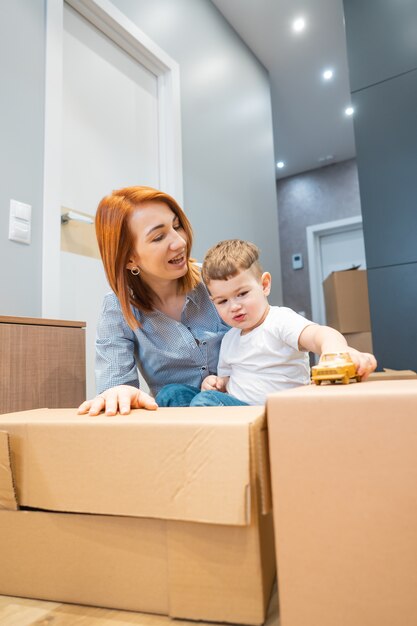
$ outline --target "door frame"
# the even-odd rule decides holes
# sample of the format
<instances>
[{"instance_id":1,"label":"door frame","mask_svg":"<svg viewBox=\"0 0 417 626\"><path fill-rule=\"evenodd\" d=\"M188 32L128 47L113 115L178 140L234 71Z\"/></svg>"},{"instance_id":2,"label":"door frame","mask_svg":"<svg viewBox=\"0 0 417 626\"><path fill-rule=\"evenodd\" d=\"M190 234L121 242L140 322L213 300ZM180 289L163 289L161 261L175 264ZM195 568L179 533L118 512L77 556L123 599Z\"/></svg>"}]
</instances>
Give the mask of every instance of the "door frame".
<instances>
[{"instance_id":1,"label":"door frame","mask_svg":"<svg viewBox=\"0 0 417 626\"><path fill-rule=\"evenodd\" d=\"M179 65L118 9L108 0L46 0L45 104L44 133L43 219L42 274L42 317L60 318L60 219L62 195L62 149L63 69L62 65L63 51L63 23L64 1L73 8L157 77L160 178L160 188L174 197L182 206L183 198L180 92Z\"/></svg>"},{"instance_id":2,"label":"door frame","mask_svg":"<svg viewBox=\"0 0 417 626\"><path fill-rule=\"evenodd\" d=\"M326 324L324 296L322 286L322 268L321 245L321 237L337 233L357 230L362 228L362 215L352 217L310 226L306 228L309 271L309 276L312 311L312 320L320 324Z\"/></svg>"}]
</instances>

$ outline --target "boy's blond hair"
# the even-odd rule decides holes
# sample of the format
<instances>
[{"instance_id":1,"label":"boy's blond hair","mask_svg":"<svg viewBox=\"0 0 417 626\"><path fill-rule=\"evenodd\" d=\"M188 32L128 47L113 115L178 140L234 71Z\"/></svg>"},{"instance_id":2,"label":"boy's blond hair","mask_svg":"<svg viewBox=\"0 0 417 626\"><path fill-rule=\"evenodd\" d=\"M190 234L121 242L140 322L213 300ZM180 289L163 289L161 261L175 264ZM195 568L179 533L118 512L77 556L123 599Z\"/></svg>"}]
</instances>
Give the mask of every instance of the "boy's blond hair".
<instances>
[{"instance_id":1,"label":"boy's blond hair","mask_svg":"<svg viewBox=\"0 0 417 626\"><path fill-rule=\"evenodd\" d=\"M263 271L259 261L259 249L255 244L241 240L236 239L222 241L209 249L205 256L202 267L202 277L207 286L211 280L227 280L234 277L241 271L251 269L257 278L261 278Z\"/></svg>"}]
</instances>

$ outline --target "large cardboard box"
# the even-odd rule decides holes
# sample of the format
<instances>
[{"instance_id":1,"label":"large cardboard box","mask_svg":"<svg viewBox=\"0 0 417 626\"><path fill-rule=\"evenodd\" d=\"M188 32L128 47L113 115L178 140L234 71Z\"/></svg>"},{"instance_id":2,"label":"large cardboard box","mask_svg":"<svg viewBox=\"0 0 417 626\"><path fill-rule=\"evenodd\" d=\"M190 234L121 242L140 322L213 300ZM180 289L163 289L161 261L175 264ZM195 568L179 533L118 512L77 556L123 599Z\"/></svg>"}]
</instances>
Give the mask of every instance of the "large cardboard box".
<instances>
[{"instance_id":1,"label":"large cardboard box","mask_svg":"<svg viewBox=\"0 0 417 626\"><path fill-rule=\"evenodd\" d=\"M370 381L377 381L396 380L413 379L417 378L417 373L412 370L396 370L385 368L384 367L383 371L373 372L370 374L367 380Z\"/></svg>"},{"instance_id":2,"label":"large cardboard box","mask_svg":"<svg viewBox=\"0 0 417 626\"><path fill-rule=\"evenodd\" d=\"M353 269L342 271L332 272L323 282L327 324L342 333L359 333L371 331L367 278L367 274L366 270Z\"/></svg>"},{"instance_id":3,"label":"large cardboard box","mask_svg":"<svg viewBox=\"0 0 417 626\"><path fill-rule=\"evenodd\" d=\"M270 396L267 405L277 549L281 626L368 626L417 625L417 379L372 382L344 385L309 386Z\"/></svg>"},{"instance_id":4,"label":"large cardboard box","mask_svg":"<svg viewBox=\"0 0 417 626\"><path fill-rule=\"evenodd\" d=\"M74 410L36 410L0 416L0 593L51 600L167 614L174 617L253 624L263 624L275 573L275 560L264 411L261 406L193 409L160 409L156 412L134 411L128 416L100 417L77 416Z\"/></svg>"}]
</instances>

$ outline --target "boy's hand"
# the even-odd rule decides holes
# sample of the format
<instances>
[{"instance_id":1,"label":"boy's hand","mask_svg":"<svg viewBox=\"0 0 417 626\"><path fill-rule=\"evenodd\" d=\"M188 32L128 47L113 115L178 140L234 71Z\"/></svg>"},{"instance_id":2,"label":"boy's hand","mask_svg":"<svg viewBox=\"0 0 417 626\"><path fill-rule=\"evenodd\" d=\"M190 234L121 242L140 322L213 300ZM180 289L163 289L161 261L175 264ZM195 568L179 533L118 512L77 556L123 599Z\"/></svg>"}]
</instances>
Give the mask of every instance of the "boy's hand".
<instances>
[{"instance_id":1,"label":"boy's hand","mask_svg":"<svg viewBox=\"0 0 417 626\"><path fill-rule=\"evenodd\" d=\"M214 390L222 392L226 392L226 386L228 378L226 377L221 377L214 375L208 375L202 383L201 388L202 391L210 390Z\"/></svg>"},{"instance_id":2,"label":"boy's hand","mask_svg":"<svg viewBox=\"0 0 417 626\"><path fill-rule=\"evenodd\" d=\"M202 383L201 388L202 391L211 390L216 390L217 388L216 389L217 376L215 375L209 375L204 379Z\"/></svg>"},{"instance_id":3,"label":"boy's hand","mask_svg":"<svg viewBox=\"0 0 417 626\"><path fill-rule=\"evenodd\" d=\"M369 353L362 353L355 349L348 346L345 337L336 330L326 326L322 326L314 324L310 324L304 328L299 337L299 349L311 351L321 355L335 353L348 353L356 367L357 374L364 380L368 379L369 374L375 370L377 365L375 357Z\"/></svg>"},{"instance_id":4,"label":"boy's hand","mask_svg":"<svg viewBox=\"0 0 417 626\"><path fill-rule=\"evenodd\" d=\"M376 368L377 362L373 354L360 352L354 348L348 347L346 351L350 354L352 360L356 366L357 374L361 376L363 382L368 378L369 374L373 372Z\"/></svg>"}]
</instances>

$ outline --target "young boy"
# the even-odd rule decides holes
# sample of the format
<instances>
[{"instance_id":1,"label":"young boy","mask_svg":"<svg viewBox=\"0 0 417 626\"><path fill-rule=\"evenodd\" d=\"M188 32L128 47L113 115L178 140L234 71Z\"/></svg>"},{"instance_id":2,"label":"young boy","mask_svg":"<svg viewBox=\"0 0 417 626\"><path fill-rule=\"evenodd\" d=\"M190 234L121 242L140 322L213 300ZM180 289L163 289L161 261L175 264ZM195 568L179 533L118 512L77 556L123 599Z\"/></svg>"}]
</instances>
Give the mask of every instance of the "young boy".
<instances>
[{"instance_id":1,"label":"young boy","mask_svg":"<svg viewBox=\"0 0 417 626\"><path fill-rule=\"evenodd\" d=\"M271 274L263 271L259 263L259 250L254 244L239 240L221 241L207 252L203 263L202 276L221 319L232 327L222 339L217 375L209 375L202 383L201 392L192 402L192 406L207 406L229 404L244 404L257 405L264 404L267 394L310 383L309 351L319 354L341 352L348 352L356 366L358 375L365 379L376 367L376 361L373 355L360 352L348 346L344 337L337 331L329 327L315 324L286 307L270 306L267 299L271 289Z\"/></svg>"}]
</instances>

